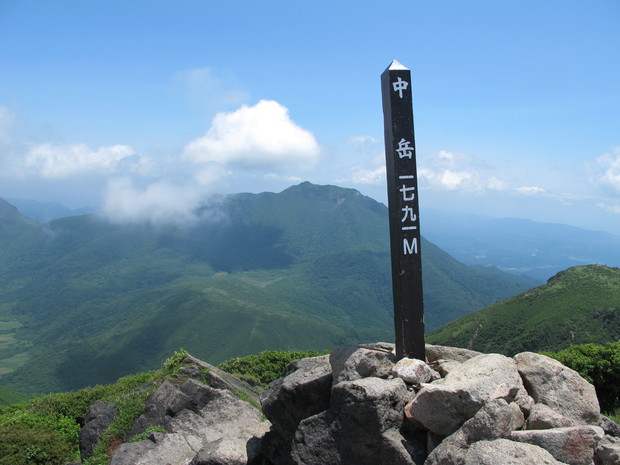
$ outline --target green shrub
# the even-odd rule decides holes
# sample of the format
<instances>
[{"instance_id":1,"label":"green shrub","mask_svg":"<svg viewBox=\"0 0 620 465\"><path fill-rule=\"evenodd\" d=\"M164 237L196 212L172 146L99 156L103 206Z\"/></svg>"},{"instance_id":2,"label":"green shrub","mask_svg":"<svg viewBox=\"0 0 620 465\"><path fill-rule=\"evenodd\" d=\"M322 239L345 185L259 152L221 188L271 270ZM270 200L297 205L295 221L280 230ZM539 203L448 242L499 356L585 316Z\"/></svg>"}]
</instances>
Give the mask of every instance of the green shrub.
<instances>
[{"instance_id":1,"label":"green shrub","mask_svg":"<svg viewBox=\"0 0 620 465\"><path fill-rule=\"evenodd\" d=\"M155 425L155 426L148 427L146 431L142 433L136 435L131 438L128 442L138 442L147 439L150 434L154 432L164 433L164 434L169 432L164 427L159 425Z\"/></svg>"},{"instance_id":2,"label":"green shrub","mask_svg":"<svg viewBox=\"0 0 620 465\"><path fill-rule=\"evenodd\" d=\"M154 386L130 396L122 396L112 401L119 409L119 413L113 423L104 432L99 442L96 446L92 457L86 461L86 465L103 465L108 463L114 445L122 443L124 439L128 434L135 421L144 411L146 398L158 387Z\"/></svg>"},{"instance_id":3,"label":"green shrub","mask_svg":"<svg viewBox=\"0 0 620 465\"><path fill-rule=\"evenodd\" d=\"M14 425L10 426L0 426L0 465L62 465L77 458L74 446L65 438L58 433L45 428L37 427L28 427L21 425Z\"/></svg>"},{"instance_id":4,"label":"green shrub","mask_svg":"<svg viewBox=\"0 0 620 465\"><path fill-rule=\"evenodd\" d=\"M27 402L0 408L0 465L63 465L68 462L77 460L79 456L79 431L84 422L89 406L100 400L116 405L120 411L115 421L104 433L91 458L87 461L86 465L108 465L111 452L128 434L134 422L144 410L144 401L157 387L161 380L174 376L187 352L181 348L164 362L162 370L127 376L120 379L113 385L89 387L75 392L46 395ZM290 361L321 354L316 352L265 351L258 355L233 359L221 364L219 368L234 374L251 383L265 387L271 382L284 375ZM163 428L155 428L133 439L140 440L153 431L164 432ZM145 389L134 391L140 386L149 386ZM203 369L200 374L206 375ZM239 392L235 392L239 396L243 395Z\"/></svg>"},{"instance_id":5,"label":"green shrub","mask_svg":"<svg viewBox=\"0 0 620 465\"><path fill-rule=\"evenodd\" d=\"M16 432L27 439L27 443L17 442L23 450L21 454L15 455L13 443L8 439L14 434L0 437L0 465L25 463L32 464L45 464L66 463L79 457L79 431L84 422L89 406L100 400L118 405L121 411L118 429L126 434L131 426L127 427L127 423L132 422L137 416L136 412L143 408L143 400L154 388L129 398L139 398L140 400L123 400L122 396L145 384L153 381L163 374L156 371L123 377L112 385L88 387L75 392L50 394L22 403L0 408L0 430Z\"/></svg>"},{"instance_id":6,"label":"green shrub","mask_svg":"<svg viewBox=\"0 0 620 465\"><path fill-rule=\"evenodd\" d=\"M32 413L48 417L57 418L62 417L69 418L79 425L83 425L86 414L90 406L99 399L108 394L110 386L96 386L82 389L78 391L66 393L58 393L50 394L34 399L28 403L28 410Z\"/></svg>"},{"instance_id":7,"label":"green shrub","mask_svg":"<svg viewBox=\"0 0 620 465\"><path fill-rule=\"evenodd\" d=\"M620 341L604 345L586 344L573 346L555 353L546 353L546 355L553 357L566 366L576 371L583 377L594 385L602 412L612 412L620 410Z\"/></svg>"},{"instance_id":8,"label":"green shrub","mask_svg":"<svg viewBox=\"0 0 620 465\"><path fill-rule=\"evenodd\" d=\"M188 355L189 355L187 351L183 348L179 348L173 355L164 361L163 365L164 369L168 371L168 372L173 371L179 367L183 359Z\"/></svg>"},{"instance_id":9,"label":"green shrub","mask_svg":"<svg viewBox=\"0 0 620 465\"><path fill-rule=\"evenodd\" d=\"M217 367L242 379L251 384L267 388L270 383L285 375L286 369L290 362L298 359L322 355L320 352L313 351L305 352L299 351L295 352L277 351L264 351L257 355L252 355L239 358L234 358L222 363Z\"/></svg>"},{"instance_id":10,"label":"green shrub","mask_svg":"<svg viewBox=\"0 0 620 465\"><path fill-rule=\"evenodd\" d=\"M22 411L16 410L10 414L0 415L0 425L7 427L19 427L53 431L57 433L71 444L77 444L79 439L80 425L76 423L74 419L60 415L43 415L26 411Z\"/></svg>"}]
</instances>

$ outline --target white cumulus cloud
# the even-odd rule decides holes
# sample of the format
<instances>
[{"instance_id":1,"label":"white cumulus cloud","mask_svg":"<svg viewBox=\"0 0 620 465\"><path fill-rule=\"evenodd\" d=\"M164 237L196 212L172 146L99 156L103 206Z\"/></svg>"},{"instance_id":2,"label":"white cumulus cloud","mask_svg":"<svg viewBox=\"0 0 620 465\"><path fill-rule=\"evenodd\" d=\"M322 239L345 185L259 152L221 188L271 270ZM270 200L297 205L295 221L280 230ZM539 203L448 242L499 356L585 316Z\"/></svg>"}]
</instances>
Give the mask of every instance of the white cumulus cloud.
<instances>
[{"instance_id":1,"label":"white cumulus cloud","mask_svg":"<svg viewBox=\"0 0 620 465\"><path fill-rule=\"evenodd\" d=\"M275 101L262 100L253 106L244 105L236 111L218 113L213 120L211 127L205 135L190 142L185 146L183 157L187 161L198 164L214 162L224 165L247 169L310 168L319 160L320 148L313 134L294 123L291 119L287 108Z\"/></svg>"},{"instance_id":2,"label":"white cumulus cloud","mask_svg":"<svg viewBox=\"0 0 620 465\"><path fill-rule=\"evenodd\" d=\"M56 145L47 143L34 146L25 154L22 163L24 169L28 172L33 172L45 178L60 179L83 173L113 173L122 161L130 164L130 158L135 156L135 151L128 145L116 145L101 147L96 150L91 149L86 144Z\"/></svg>"}]
</instances>

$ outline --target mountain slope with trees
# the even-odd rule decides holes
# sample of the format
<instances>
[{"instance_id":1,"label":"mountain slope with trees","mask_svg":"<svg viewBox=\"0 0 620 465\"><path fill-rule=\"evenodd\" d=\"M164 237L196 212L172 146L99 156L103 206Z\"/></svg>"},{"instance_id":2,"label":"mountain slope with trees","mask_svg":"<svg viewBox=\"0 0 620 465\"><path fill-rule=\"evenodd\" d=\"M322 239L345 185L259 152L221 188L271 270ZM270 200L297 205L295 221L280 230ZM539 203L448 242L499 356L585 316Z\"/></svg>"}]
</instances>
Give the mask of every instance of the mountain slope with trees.
<instances>
[{"instance_id":1,"label":"mountain slope with trees","mask_svg":"<svg viewBox=\"0 0 620 465\"><path fill-rule=\"evenodd\" d=\"M109 382L126 374L154 368L167 355L181 346L212 363L269 349L302 350L324 350L350 343L393 339L393 328L387 207L351 189L302 183L279 193L231 195L212 200L198 212L200 220L187 226L132 224L112 224L94 215L67 217L43 224L27 219L5 201L0 209L0 383L17 392L36 393L71 390L87 385ZM427 329L431 329L491 303L532 287L532 281L492 270L471 268L458 262L426 240L422 244Z\"/></svg>"},{"instance_id":2,"label":"mountain slope with trees","mask_svg":"<svg viewBox=\"0 0 620 465\"><path fill-rule=\"evenodd\" d=\"M590 343L601 344L618 341L620 337L620 269L597 265L589 265L570 268L555 275L544 285L492 305L446 325L428 335L427 342L466 348L484 352L495 352L511 355L524 351L557 351L573 345Z\"/></svg>"}]
</instances>

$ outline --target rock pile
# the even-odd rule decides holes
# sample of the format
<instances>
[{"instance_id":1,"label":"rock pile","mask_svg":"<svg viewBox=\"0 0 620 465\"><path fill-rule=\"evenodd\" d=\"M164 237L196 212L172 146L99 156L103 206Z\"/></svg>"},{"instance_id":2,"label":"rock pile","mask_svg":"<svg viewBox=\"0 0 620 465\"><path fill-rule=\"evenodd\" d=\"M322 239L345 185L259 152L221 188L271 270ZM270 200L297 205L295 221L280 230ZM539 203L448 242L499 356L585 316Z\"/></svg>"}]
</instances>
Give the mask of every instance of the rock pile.
<instances>
[{"instance_id":1,"label":"rock pile","mask_svg":"<svg viewBox=\"0 0 620 465\"><path fill-rule=\"evenodd\" d=\"M526 352L511 358L496 354L482 354L462 349L428 345L426 361L405 359L396 362L392 344L378 343L336 349L329 355L298 360L290 364L286 376L276 381L260 397L263 412L230 393L243 387L238 380L190 356L183 370L190 378L176 383L165 381L148 397L144 414L135 422L128 438L160 425L167 433L151 432L145 440L122 444L113 455L111 465L165 464L170 465L377 465L496 465L620 465L620 426L601 415L594 388L574 371L545 356ZM83 459L92 454L93 445L118 412L115 407L98 402L92 406L80 436ZM208 386L197 381L198 367L210 367Z\"/></svg>"},{"instance_id":2,"label":"rock pile","mask_svg":"<svg viewBox=\"0 0 620 465\"><path fill-rule=\"evenodd\" d=\"M168 433L152 432L142 441L123 443L112 456L110 465L233 465L262 463L260 440L270 426L259 409L233 395L231 391L238 392L244 386L238 381L215 367L188 356L185 362L191 364L181 368L190 378L177 385L166 379L146 400L144 413L135 422L126 439L148 432L151 427L159 427ZM99 402L91 406L80 434L80 447L83 461L91 456L94 448L104 429L112 423L118 411L115 407ZM191 378L199 376L199 366L208 368L209 386ZM247 391L245 397L252 397Z\"/></svg>"},{"instance_id":3,"label":"rock pile","mask_svg":"<svg viewBox=\"0 0 620 465\"><path fill-rule=\"evenodd\" d=\"M263 439L263 453L275 465L370 464L379 463L429 465L539 464L604 465L620 464L620 427L601 415L594 388L574 371L545 356L526 352L511 358L496 354L481 354L476 352L439 346L427 346L427 361L405 359L396 363L392 344L379 343L336 349L331 355L298 361L290 367L287 376L275 382L261 398L263 411L273 425Z\"/></svg>"}]
</instances>

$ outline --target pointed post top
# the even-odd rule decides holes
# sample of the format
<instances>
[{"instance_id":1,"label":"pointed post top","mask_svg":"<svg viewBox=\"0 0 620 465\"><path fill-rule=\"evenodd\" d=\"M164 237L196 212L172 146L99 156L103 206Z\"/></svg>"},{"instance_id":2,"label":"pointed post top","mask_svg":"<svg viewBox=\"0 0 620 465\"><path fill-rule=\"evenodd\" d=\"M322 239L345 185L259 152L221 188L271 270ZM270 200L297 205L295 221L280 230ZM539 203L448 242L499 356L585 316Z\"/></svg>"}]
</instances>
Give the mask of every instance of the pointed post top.
<instances>
[{"instance_id":1,"label":"pointed post top","mask_svg":"<svg viewBox=\"0 0 620 465\"><path fill-rule=\"evenodd\" d=\"M409 69L396 60L393 60L389 67L388 66L388 70L407 70Z\"/></svg>"}]
</instances>

